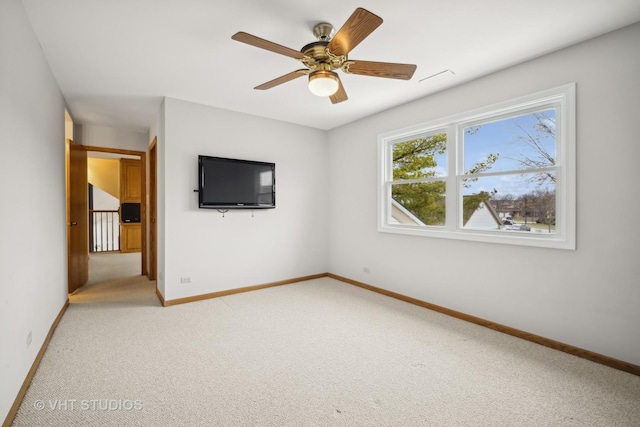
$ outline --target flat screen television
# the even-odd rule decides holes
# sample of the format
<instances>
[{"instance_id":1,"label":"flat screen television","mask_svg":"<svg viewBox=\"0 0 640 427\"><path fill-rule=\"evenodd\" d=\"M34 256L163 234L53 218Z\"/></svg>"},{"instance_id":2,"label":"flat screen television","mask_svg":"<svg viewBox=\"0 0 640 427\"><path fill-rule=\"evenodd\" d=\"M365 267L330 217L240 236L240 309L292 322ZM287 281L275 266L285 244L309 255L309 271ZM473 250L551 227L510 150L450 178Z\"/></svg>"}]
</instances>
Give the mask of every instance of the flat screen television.
<instances>
[{"instance_id":1,"label":"flat screen television","mask_svg":"<svg viewBox=\"0 0 640 427\"><path fill-rule=\"evenodd\" d=\"M199 155L199 181L198 191L200 208L223 209L260 209L275 208L275 163L235 159Z\"/></svg>"}]
</instances>

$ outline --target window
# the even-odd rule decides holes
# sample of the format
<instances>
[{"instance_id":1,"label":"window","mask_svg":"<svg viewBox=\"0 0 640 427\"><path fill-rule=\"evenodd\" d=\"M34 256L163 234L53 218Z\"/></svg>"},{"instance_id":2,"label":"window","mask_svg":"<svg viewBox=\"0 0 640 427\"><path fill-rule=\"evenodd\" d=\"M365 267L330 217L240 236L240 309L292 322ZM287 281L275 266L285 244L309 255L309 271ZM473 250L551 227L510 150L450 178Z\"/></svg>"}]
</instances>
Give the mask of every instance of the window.
<instances>
[{"instance_id":1,"label":"window","mask_svg":"<svg viewBox=\"0 0 640 427\"><path fill-rule=\"evenodd\" d=\"M567 249L575 249L575 83L433 122L379 135L380 175L379 231L427 236Z\"/></svg>"}]
</instances>

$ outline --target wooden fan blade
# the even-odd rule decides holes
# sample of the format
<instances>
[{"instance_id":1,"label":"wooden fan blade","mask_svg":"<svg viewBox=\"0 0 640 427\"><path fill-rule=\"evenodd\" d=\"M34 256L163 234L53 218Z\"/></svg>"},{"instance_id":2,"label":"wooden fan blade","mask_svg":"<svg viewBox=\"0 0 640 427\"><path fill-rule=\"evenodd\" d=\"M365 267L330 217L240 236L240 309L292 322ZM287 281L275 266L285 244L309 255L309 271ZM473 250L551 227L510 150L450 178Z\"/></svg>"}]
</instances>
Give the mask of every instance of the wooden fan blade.
<instances>
[{"instance_id":1,"label":"wooden fan blade","mask_svg":"<svg viewBox=\"0 0 640 427\"><path fill-rule=\"evenodd\" d=\"M330 96L331 104L335 104L348 100L348 97L345 90L341 80L338 76L338 78L339 86L337 92Z\"/></svg>"},{"instance_id":2,"label":"wooden fan blade","mask_svg":"<svg viewBox=\"0 0 640 427\"><path fill-rule=\"evenodd\" d=\"M260 90L266 90L287 82L304 75L308 75L309 71L308 69L300 69L284 75L256 87L253 89Z\"/></svg>"},{"instance_id":3,"label":"wooden fan blade","mask_svg":"<svg viewBox=\"0 0 640 427\"><path fill-rule=\"evenodd\" d=\"M252 35L245 32L238 32L232 36L232 39L241 42L276 53L300 60L306 57L299 51L297 51L289 48Z\"/></svg>"},{"instance_id":4,"label":"wooden fan blade","mask_svg":"<svg viewBox=\"0 0 640 427\"><path fill-rule=\"evenodd\" d=\"M354 12L332 39L329 43L327 47L332 54L339 56L346 55L377 28L384 21L380 17L362 8L357 8Z\"/></svg>"},{"instance_id":5,"label":"wooden fan blade","mask_svg":"<svg viewBox=\"0 0 640 427\"><path fill-rule=\"evenodd\" d=\"M406 80L411 79L417 67L415 64L405 64L365 61L353 60L353 63L349 63L345 71L349 73L377 77L390 78Z\"/></svg>"}]
</instances>

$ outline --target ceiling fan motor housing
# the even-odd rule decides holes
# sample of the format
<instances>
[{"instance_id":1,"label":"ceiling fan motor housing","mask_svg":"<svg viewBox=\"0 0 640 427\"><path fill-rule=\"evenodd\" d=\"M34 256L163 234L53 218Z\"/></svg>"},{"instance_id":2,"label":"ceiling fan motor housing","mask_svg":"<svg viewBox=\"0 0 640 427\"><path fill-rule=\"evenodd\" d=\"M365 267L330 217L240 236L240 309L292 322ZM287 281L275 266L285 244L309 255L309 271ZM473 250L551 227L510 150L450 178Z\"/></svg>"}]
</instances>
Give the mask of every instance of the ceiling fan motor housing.
<instances>
[{"instance_id":1,"label":"ceiling fan motor housing","mask_svg":"<svg viewBox=\"0 0 640 427\"><path fill-rule=\"evenodd\" d=\"M346 55L340 56L333 55L328 51L327 47L329 43L328 41L317 41L305 45L300 51L307 57L301 60L310 70L334 70L342 68L343 65L347 59Z\"/></svg>"}]
</instances>

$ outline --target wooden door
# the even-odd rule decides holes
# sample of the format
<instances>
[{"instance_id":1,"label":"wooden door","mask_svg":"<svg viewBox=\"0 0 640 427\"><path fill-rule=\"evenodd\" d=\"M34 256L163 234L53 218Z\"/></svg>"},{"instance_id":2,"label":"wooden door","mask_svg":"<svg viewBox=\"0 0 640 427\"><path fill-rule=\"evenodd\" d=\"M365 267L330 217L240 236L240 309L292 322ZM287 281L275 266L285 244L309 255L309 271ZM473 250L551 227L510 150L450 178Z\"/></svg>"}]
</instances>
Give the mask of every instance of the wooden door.
<instances>
[{"instance_id":1,"label":"wooden door","mask_svg":"<svg viewBox=\"0 0 640 427\"><path fill-rule=\"evenodd\" d=\"M157 276L157 226L156 222L157 212L157 151L156 147L157 139L154 137L149 150L149 207L149 253L148 278L151 280L156 280Z\"/></svg>"},{"instance_id":2,"label":"wooden door","mask_svg":"<svg viewBox=\"0 0 640 427\"><path fill-rule=\"evenodd\" d=\"M67 139L67 225L68 247L68 292L72 293L86 283L88 279L89 244L88 227L88 192L87 169L87 153L82 146Z\"/></svg>"}]
</instances>

